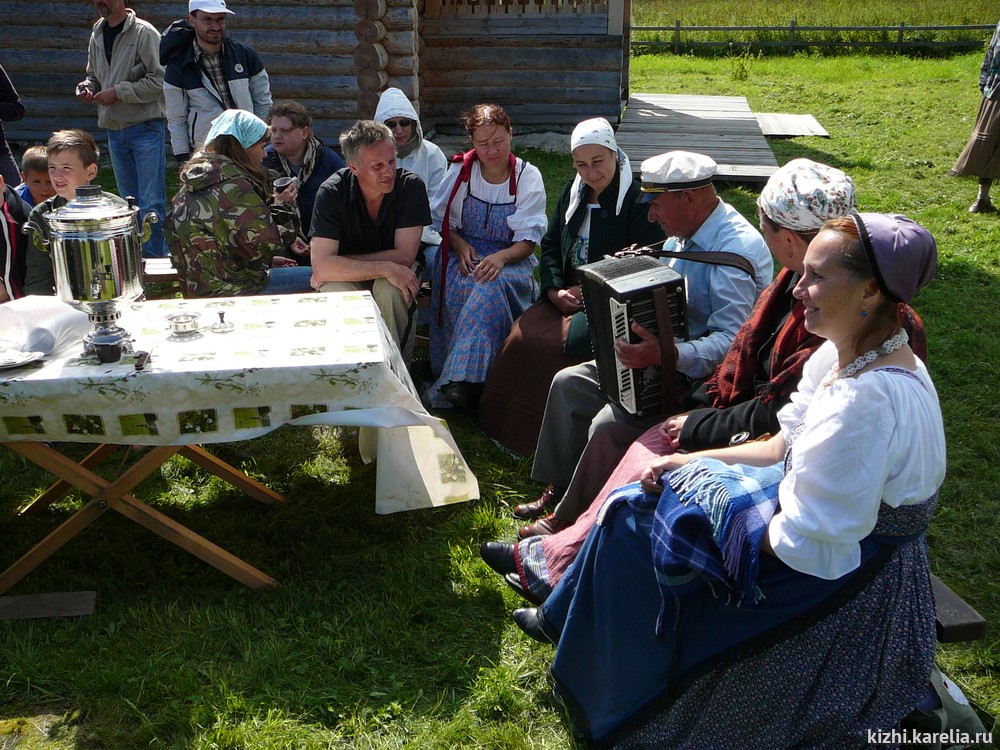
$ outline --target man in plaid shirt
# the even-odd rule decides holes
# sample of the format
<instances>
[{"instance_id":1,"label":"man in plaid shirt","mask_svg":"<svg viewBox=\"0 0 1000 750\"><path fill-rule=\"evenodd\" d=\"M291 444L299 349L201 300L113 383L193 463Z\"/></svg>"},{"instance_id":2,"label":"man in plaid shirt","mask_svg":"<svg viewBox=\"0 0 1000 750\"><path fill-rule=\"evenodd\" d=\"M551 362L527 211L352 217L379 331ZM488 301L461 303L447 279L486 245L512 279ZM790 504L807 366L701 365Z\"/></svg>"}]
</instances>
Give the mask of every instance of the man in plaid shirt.
<instances>
[{"instance_id":1,"label":"man in plaid shirt","mask_svg":"<svg viewBox=\"0 0 1000 750\"><path fill-rule=\"evenodd\" d=\"M201 146L213 120L226 109L242 109L252 112L265 121L272 102L268 75L257 53L250 47L225 37L226 19L235 13L227 8L226 0L190 0L188 20L174 22L164 34L160 43L160 60L165 65L164 92L172 150L178 162L185 162L192 151Z\"/></svg>"}]
</instances>

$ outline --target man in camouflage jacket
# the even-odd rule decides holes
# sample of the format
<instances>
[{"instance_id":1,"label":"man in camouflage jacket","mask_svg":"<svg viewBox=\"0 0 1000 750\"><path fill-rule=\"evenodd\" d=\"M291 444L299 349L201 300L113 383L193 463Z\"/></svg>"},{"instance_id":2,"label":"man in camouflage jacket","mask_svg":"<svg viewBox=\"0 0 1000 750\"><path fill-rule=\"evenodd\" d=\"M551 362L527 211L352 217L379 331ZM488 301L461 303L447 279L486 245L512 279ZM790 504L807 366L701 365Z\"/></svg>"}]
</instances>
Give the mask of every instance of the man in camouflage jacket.
<instances>
[{"instance_id":1,"label":"man in camouflage jacket","mask_svg":"<svg viewBox=\"0 0 1000 750\"><path fill-rule=\"evenodd\" d=\"M266 284L273 258L289 251L299 232L296 206L277 203L268 206L266 195L246 173L226 156L204 152L202 157L192 162L182 174L180 190L174 198L165 229L173 260L188 297L210 297L260 294Z\"/></svg>"}]
</instances>

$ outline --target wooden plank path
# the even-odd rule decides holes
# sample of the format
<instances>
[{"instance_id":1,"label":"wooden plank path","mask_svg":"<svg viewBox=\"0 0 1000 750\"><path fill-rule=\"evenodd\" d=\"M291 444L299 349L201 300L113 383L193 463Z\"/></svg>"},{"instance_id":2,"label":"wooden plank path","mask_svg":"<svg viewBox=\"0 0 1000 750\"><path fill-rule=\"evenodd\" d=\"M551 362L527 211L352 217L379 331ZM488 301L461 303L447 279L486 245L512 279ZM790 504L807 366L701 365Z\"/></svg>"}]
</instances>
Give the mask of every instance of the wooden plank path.
<instances>
[{"instance_id":1,"label":"wooden plank path","mask_svg":"<svg viewBox=\"0 0 1000 750\"><path fill-rule=\"evenodd\" d=\"M779 166L745 97L719 96L673 95L638 93L631 95L616 134L617 143L628 155L636 173L644 159L669 150L686 150L710 155L718 164L717 179L738 182L765 182Z\"/></svg>"},{"instance_id":2,"label":"wooden plank path","mask_svg":"<svg viewBox=\"0 0 1000 750\"><path fill-rule=\"evenodd\" d=\"M791 138L801 136L808 136L830 138L829 134L812 115L800 115L781 113L754 113L764 135L773 138Z\"/></svg>"}]
</instances>

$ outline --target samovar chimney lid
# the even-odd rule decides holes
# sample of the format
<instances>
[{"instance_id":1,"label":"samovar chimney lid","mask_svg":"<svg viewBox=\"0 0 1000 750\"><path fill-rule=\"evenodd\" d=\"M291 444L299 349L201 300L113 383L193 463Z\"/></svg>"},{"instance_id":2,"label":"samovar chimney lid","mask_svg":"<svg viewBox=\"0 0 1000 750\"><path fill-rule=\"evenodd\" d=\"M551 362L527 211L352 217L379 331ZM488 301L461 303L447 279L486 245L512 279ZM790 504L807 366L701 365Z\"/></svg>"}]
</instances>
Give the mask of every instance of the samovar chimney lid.
<instances>
[{"instance_id":1,"label":"samovar chimney lid","mask_svg":"<svg viewBox=\"0 0 1000 750\"><path fill-rule=\"evenodd\" d=\"M76 198L83 198L101 196L103 192L101 185L84 185L76 187Z\"/></svg>"}]
</instances>

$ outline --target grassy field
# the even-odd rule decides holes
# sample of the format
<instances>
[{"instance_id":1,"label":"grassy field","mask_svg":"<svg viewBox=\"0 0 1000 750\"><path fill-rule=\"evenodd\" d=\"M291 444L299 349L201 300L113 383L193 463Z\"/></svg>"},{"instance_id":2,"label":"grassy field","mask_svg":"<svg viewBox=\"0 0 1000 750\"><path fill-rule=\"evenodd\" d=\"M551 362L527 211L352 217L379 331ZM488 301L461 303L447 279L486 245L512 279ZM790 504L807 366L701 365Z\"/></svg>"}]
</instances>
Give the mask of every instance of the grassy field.
<instances>
[{"instance_id":1,"label":"grassy field","mask_svg":"<svg viewBox=\"0 0 1000 750\"><path fill-rule=\"evenodd\" d=\"M682 26L727 26L788 27L793 21L797 26L834 27L896 26L902 23L911 26L926 26L995 24L997 20L996 6L982 0L956 0L952 2L909 2L905 0L872 0L863 3L841 0L819 3L804 3L794 0L736 0L724 3L717 0L647 0L633 4L633 26L672 26L679 20ZM682 31L681 42L692 42L690 50L707 55L727 54L729 41L736 46L748 44L766 53L785 54L785 46L771 46L767 43L788 42L787 31L703 32ZM896 40L896 32L844 31L830 29L822 31L796 31L796 41L813 43L838 42L893 44ZM904 38L907 43L921 43L911 54L948 54L947 50L936 49L926 42L976 42L989 35L976 31L907 31ZM673 32L633 31L633 41L673 41ZM815 47L827 54L855 54L856 50L839 47Z\"/></svg>"},{"instance_id":2,"label":"grassy field","mask_svg":"<svg viewBox=\"0 0 1000 750\"><path fill-rule=\"evenodd\" d=\"M0 624L0 748L131 750L138 747L214 750L306 748L565 748L571 744L560 714L549 704L545 673L552 651L523 637L508 617L519 601L478 559L479 542L513 535L510 507L540 490L528 480L530 465L499 452L462 418L450 424L481 483L481 501L439 510L382 517L373 514L374 468L361 465L351 432L332 429L281 429L260 440L213 447L226 460L265 480L289 499L281 508L261 508L178 457L136 491L138 496L281 580L274 591L250 591L110 513L10 593L97 590L97 612L80 620L11 621ZM994 389L1000 364L1000 312L996 303L1000 262L1000 216L969 216L965 210L975 194L974 182L946 176L968 135L978 104L978 54L924 61L884 57L756 59L737 81L727 60L643 56L632 61L632 91L745 95L755 111L813 113L833 137L773 142L780 163L802 155L842 167L856 179L862 209L905 212L930 228L941 244L938 279L914 301L928 327L930 367L941 394L948 438L949 473L930 535L934 570L988 618L993 630L987 642L940 647L940 663L987 709L1000 714L1000 525L1000 411ZM8 452L0 450L0 569L14 560L81 503L69 497L38 517L16 517L13 512L47 484L48 476ZM569 173L568 158L528 152L542 168L551 197ZM731 187L723 196L752 217L754 193Z\"/></svg>"},{"instance_id":3,"label":"grassy field","mask_svg":"<svg viewBox=\"0 0 1000 750\"><path fill-rule=\"evenodd\" d=\"M793 17L799 25L828 25L845 26L868 25L895 25L902 22L911 25L959 25L997 23L997 10L995 5L984 0L955 0L945 3L934 0L870 0L860 3L849 0L831 0L821 3L804 3L799 0L731 0L727 3L716 0L641 0L633 4L633 25L664 25L679 20L685 25L759 25L788 24Z\"/></svg>"}]
</instances>

